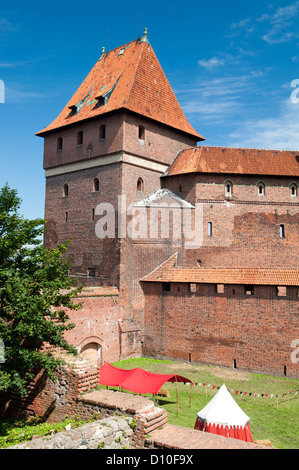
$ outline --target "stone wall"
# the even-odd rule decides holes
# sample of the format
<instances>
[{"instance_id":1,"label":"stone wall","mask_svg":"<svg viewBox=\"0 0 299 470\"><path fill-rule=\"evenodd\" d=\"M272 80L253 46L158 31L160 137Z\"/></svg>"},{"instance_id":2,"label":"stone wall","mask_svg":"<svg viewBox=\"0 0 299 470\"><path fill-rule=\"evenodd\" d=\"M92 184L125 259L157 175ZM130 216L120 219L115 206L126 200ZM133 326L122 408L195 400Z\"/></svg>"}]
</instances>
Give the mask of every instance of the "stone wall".
<instances>
[{"instance_id":1,"label":"stone wall","mask_svg":"<svg viewBox=\"0 0 299 470\"><path fill-rule=\"evenodd\" d=\"M131 428L132 418L120 418L111 417L98 421L94 421L74 429L68 428L64 431L57 433L57 434L35 439L13 446L8 447L7 449L125 449L131 447L133 433L133 429Z\"/></svg>"}]
</instances>

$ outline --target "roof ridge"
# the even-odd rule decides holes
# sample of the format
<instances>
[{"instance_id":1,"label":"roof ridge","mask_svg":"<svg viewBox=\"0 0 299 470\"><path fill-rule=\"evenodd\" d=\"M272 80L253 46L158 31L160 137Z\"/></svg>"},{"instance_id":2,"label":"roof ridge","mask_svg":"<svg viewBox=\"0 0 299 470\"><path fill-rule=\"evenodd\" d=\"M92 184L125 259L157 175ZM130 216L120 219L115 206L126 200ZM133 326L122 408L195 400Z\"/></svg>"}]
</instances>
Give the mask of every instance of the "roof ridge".
<instances>
[{"instance_id":1,"label":"roof ridge","mask_svg":"<svg viewBox=\"0 0 299 470\"><path fill-rule=\"evenodd\" d=\"M207 145L199 145L198 147L194 147L194 149L198 149L201 148L205 149L209 148L216 149L240 150L256 151L277 152L282 152L299 153L299 148L298 150L278 149L265 148L253 147L239 147L227 146ZM182 151L188 150L190 149L185 149Z\"/></svg>"}]
</instances>

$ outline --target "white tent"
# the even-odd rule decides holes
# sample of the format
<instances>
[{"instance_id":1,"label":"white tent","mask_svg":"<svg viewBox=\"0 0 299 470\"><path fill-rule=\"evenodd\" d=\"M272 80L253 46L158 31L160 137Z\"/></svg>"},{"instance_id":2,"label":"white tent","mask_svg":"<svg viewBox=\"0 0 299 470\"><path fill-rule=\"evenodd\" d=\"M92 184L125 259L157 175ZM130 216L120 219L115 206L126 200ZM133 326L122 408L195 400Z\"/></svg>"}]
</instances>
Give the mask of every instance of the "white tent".
<instances>
[{"instance_id":1,"label":"white tent","mask_svg":"<svg viewBox=\"0 0 299 470\"><path fill-rule=\"evenodd\" d=\"M250 419L242 410L231 395L224 384L217 393L203 409L197 413L197 418L195 426L195 429L238 439L244 440L249 442L253 442L249 423Z\"/></svg>"}]
</instances>

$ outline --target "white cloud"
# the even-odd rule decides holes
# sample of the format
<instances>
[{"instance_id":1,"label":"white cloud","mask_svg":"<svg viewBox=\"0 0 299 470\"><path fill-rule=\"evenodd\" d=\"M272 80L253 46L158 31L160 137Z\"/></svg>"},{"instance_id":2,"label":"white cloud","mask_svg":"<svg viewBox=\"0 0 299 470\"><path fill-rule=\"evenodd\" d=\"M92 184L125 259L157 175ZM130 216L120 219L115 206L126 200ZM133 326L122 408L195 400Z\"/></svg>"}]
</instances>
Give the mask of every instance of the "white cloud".
<instances>
[{"instance_id":1,"label":"white cloud","mask_svg":"<svg viewBox=\"0 0 299 470\"><path fill-rule=\"evenodd\" d=\"M297 23L298 25L299 1L296 1L291 4L284 7L280 7L271 13L265 13L255 19L246 18L236 23L232 23L230 26L230 32L228 38L242 34L247 38L250 34L258 32L261 36L262 39L270 45L288 42L299 37Z\"/></svg>"},{"instance_id":2,"label":"white cloud","mask_svg":"<svg viewBox=\"0 0 299 470\"><path fill-rule=\"evenodd\" d=\"M205 60L200 60L199 59L198 64L205 68L210 69L212 69L216 67L221 66L225 64L225 60L223 59L219 59L216 57L212 57L211 59Z\"/></svg>"},{"instance_id":3,"label":"white cloud","mask_svg":"<svg viewBox=\"0 0 299 470\"><path fill-rule=\"evenodd\" d=\"M254 72L226 77L215 78L210 80L201 80L190 86L175 90L184 111L187 115L197 118L202 122L222 122L226 120L240 119L251 104L251 100L248 100L248 96L256 96L263 91L258 88L259 83L255 80L262 76L262 72Z\"/></svg>"},{"instance_id":4,"label":"white cloud","mask_svg":"<svg viewBox=\"0 0 299 470\"><path fill-rule=\"evenodd\" d=\"M280 150L299 150L299 103L295 104L289 99L282 104L277 116L254 120L249 120L240 125L238 129L229 136L231 140L229 145L236 147L263 148L269 148Z\"/></svg>"},{"instance_id":5,"label":"white cloud","mask_svg":"<svg viewBox=\"0 0 299 470\"><path fill-rule=\"evenodd\" d=\"M286 42L294 38L298 38L296 17L298 22L299 5L299 1L297 1L285 7L280 7L272 14L265 14L260 17L257 21L261 23L264 22L268 22L271 24L269 31L261 38L270 44L277 44L281 43ZM293 27L293 31L290 29Z\"/></svg>"}]
</instances>

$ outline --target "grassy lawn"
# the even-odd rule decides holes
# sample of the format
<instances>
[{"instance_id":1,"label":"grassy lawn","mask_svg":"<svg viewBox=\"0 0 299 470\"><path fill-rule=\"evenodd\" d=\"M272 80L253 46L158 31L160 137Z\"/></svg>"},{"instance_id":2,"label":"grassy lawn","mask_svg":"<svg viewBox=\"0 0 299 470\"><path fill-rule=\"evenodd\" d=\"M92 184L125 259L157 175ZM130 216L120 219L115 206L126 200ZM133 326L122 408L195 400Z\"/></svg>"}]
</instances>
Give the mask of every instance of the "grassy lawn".
<instances>
[{"instance_id":1,"label":"grassy lawn","mask_svg":"<svg viewBox=\"0 0 299 470\"><path fill-rule=\"evenodd\" d=\"M140 367L152 372L169 374L176 373L189 379L196 384L203 383L210 384L211 387L195 385L192 387L191 402L190 408L190 385L178 384L179 406L179 415L177 410L176 385L171 383L165 383L162 387L170 392L170 398L159 397L159 405L167 411L170 424L193 428L196 420L196 413L206 405L217 392L217 388L213 390L212 386L221 387L224 382L228 389L247 392L247 395L242 395L231 392L232 396L241 408L250 418L250 425L254 441L266 439L270 440L277 449L299 449L299 403L298 394L288 392L299 389L299 380L295 380L245 372L210 366L197 365L168 361L159 361L143 358L112 363L114 366L126 369ZM249 392L256 394L274 394L273 399L269 396L260 397L248 396ZM286 393L285 397L281 396ZM280 395L277 399L276 395Z\"/></svg>"},{"instance_id":2,"label":"grassy lawn","mask_svg":"<svg viewBox=\"0 0 299 470\"><path fill-rule=\"evenodd\" d=\"M203 383L210 384L212 387L195 385L192 387L191 402L190 407L190 385L178 384L179 406L179 414L177 409L176 384L166 383L162 387L170 392L170 398L158 397L158 405L167 411L170 424L193 428L196 420L196 413L206 405L217 392L217 387L213 391L212 386L221 387L224 382L228 389L259 394L273 393L273 397L257 397L232 393L233 398L250 418L251 429L254 440L269 439L277 449L299 449L299 404L298 395L294 393L287 393L299 389L299 380L294 380L226 369L218 367L198 365L169 361L160 361L143 358L114 362L114 366L126 369L140 367L148 371L165 374L176 373L189 379L196 384ZM59 423L38 423L35 419L30 421L2 419L0 423L0 449L28 440L33 436L40 436L47 435L63 430L67 424L71 424L73 428L85 423L79 419L67 419ZM152 399L156 399L152 395L148 395ZM281 396L286 392L286 397ZM277 401L276 395L280 395Z\"/></svg>"}]
</instances>

